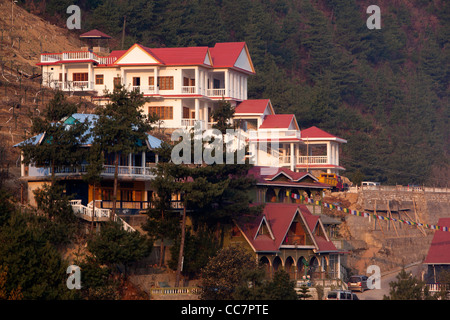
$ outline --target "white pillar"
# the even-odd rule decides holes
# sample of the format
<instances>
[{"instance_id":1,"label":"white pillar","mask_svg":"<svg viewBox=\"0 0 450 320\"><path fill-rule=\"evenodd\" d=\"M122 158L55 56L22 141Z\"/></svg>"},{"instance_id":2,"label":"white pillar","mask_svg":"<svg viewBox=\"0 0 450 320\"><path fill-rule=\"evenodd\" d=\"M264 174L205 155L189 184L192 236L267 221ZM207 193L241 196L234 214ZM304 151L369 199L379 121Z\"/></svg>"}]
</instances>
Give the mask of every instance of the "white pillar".
<instances>
[{"instance_id":1,"label":"white pillar","mask_svg":"<svg viewBox=\"0 0 450 320\"><path fill-rule=\"evenodd\" d=\"M24 177L25 175L25 164L23 162L24 159L23 152L21 152L21 176Z\"/></svg>"},{"instance_id":2,"label":"white pillar","mask_svg":"<svg viewBox=\"0 0 450 320\"><path fill-rule=\"evenodd\" d=\"M199 92L199 70L197 66L195 69L195 84L194 93L198 94Z\"/></svg>"},{"instance_id":3,"label":"white pillar","mask_svg":"<svg viewBox=\"0 0 450 320\"><path fill-rule=\"evenodd\" d=\"M159 93L158 78L159 70L158 68L154 68L154 93L157 94Z\"/></svg>"},{"instance_id":4,"label":"white pillar","mask_svg":"<svg viewBox=\"0 0 450 320\"><path fill-rule=\"evenodd\" d=\"M66 83L65 79L66 80L65 70L65 66L66 65L62 64L62 89L64 90L66 87Z\"/></svg>"},{"instance_id":5,"label":"white pillar","mask_svg":"<svg viewBox=\"0 0 450 320\"><path fill-rule=\"evenodd\" d=\"M195 101L195 120L199 120L200 119L199 114L199 108L200 110L199 103L199 99L196 98Z\"/></svg>"},{"instance_id":6,"label":"white pillar","mask_svg":"<svg viewBox=\"0 0 450 320\"><path fill-rule=\"evenodd\" d=\"M335 160L335 164L339 166L339 144L336 144L335 148L336 152Z\"/></svg>"},{"instance_id":7,"label":"white pillar","mask_svg":"<svg viewBox=\"0 0 450 320\"><path fill-rule=\"evenodd\" d=\"M290 170L293 171L294 171L295 167L295 154L294 145L295 147L294 143L291 143L290 146L291 150L290 151L290 158L291 156L290 163Z\"/></svg>"},{"instance_id":8,"label":"white pillar","mask_svg":"<svg viewBox=\"0 0 450 320\"><path fill-rule=\"evenodd\" d=\"M331 143L329 142L327 142L327 164L331 164L332 151L331 150Z\"/></svg>"},{"instance_id":9,"label":"white pillar","mask_svg":"<svg viewBox=\"0 0 450 320\"><path fill-rule=\"evenodd\" d=\"M88 63L88 80L87 89L92 89L91 84L91 83L93 80L92 67L91 63Z\"/></svg>"},{"instance_id":10,"label":"white pillar","mask_svg":"<svg viewBox=\"0 0 450 320\"><path fill-rule=\"evenodd\" d=\"M224 75L225 81L225 97L229 97L230 95L230 85L229 76L229 72L230 71L226 70Z\"/></svg>"}]
</instances>

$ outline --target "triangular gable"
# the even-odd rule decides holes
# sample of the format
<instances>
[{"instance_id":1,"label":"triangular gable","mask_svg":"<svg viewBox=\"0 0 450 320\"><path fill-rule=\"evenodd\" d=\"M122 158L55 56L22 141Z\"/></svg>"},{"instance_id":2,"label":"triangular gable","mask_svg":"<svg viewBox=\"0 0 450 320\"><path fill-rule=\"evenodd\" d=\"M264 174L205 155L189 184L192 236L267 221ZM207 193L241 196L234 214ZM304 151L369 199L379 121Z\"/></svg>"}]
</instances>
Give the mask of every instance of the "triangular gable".
<instances>
[{"instance_id":1,"label":"triangular gable","mask_svg":"<svg viewBox=\"0 0 450 320\"><path fill-rule=\"evenodd\" d=\"M234 65L234 66L240 69L246 70L246 71L250 72L255 73L255 70L246 45L245 44Z\"/></svg>"},{"instance_id":2,"label":"triangular gable","mask_svg":"<svg viewBox=\"0 0 450 320\"><path fill-rule=\"evenodd\" d=\"M126 65L147 64L160 64L160 62L141 46L137 44L135 44L128 50L119 58L114 62L114 65Z\"/></svg>"},{"instance_id":3,"label":"triangular gable","mask_svg":"<svg viewBox=\"0 0 450 320\"><path fill-rule=\"evenodd\" d=\"M313 243L314 246L317 247L314 237L310 229L299 208L298 207L291 221L286 230L282 240L284 240L280 244L280 246L286 245L284 241L289 234L289 231L293 231L295 235L304 235L305 237L305 244L298 244L301 245L309 245L306 243Z\"/></svg>"},{"instance_id":4,"label":"triangular gable","mask_svg":"<svg viewBox=\"0 0 450 320\"><path fill-rule=\"evenodd\" d=\"M281 180L287 181L283 179L281 179L280 175L281 176L282 175L283 176L289 180L293 181L293 178L287 174L287 173L282 170L279 171L279 172L272 177L266 180L274 181L278 181Z\"/></svg>"},{"instance_id":5,"label":"triangular gable","mask_svg":"<svg viewBox=\"0 0 450 320\"><path fill-rule=\"evenodd\" d=\"M211 54L209 49L208 49L206 54L205 57L204 62L203 62L205 65L212 66L213 62L212 64L212 59Z\"/></svg>"},{"instance_id":6,"label":"triangular gable","mask_svg":"<svg viewBox=\"0 0 450 320\"><path fill-rule=\"evenodd\" d=\"M255 241L258 237L259 236L263 235L267 235L273 240L274 240L274 236L269 224L268 223L265 216L262 217L264 218L262 218L259 226L255 234L254 239Z\"/></svg>"}]
</instances>

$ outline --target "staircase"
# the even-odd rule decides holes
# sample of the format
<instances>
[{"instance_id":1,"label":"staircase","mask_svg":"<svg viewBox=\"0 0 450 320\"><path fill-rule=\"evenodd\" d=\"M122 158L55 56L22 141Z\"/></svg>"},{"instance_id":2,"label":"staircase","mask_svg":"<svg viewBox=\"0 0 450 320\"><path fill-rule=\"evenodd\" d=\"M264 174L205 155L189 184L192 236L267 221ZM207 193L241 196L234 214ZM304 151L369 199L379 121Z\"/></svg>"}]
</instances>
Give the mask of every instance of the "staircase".
<instances>
[{"instance_id":1,"label":"staircase","mask_svg":"<svg viewBox=\"0 0 450 320\"><path fill-rule=\"evenodd\" d=\"M80 218L85 220L91 222L92 220L96 222L105 222L110 220L111 210L109 209L97 208L96 206L94 213L94 218L93 215L93 202L91 202L86 206L81 203L81 200L71 200L69 205L71 205L75 215ZM137 231L116 214L113 219L115 221L120 222L124 230L131 232Z\"/></svg>"}]
</instances>

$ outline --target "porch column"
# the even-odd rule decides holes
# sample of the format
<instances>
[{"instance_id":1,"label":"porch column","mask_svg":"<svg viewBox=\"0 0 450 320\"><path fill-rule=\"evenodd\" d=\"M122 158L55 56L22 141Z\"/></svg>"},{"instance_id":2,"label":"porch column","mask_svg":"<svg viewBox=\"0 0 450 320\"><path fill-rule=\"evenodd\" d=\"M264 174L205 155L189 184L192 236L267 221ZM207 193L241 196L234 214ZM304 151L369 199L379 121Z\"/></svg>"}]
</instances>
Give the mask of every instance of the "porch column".
<instances>
[{"instance_id":1,"label":"porch column","mask_svg":"<svg viewBox=\"0 0 450 320\"><path fill-rule=\"evenodd\" d=\"M154 93L157 94L159 93L158 76L159 69L158 68L154 68Z\"/></svg>"},{"instance_id":2,"label":"porch column","mask_svg":"<svg viewBox=\"0 0 450 320\"><path fill-rule=\"evenodd\" d=\"M141 160L142 174L145 175L146 173L145 169L146 165L146 153L144 150L142 153Z\"/></svg>"},{"instance_id":3,"label":"porch column","mask_svg":"<svg viewBox=\"0 0 450 320\"><path fill-rule=\"evenodd\" d=\"M294 145L295 147L294 143L291 142L290 147L291 148L290 153L290 170L293 171L294 171L295 167L295 154Z\"/></svg>"},{"instance_id":4,"label":"porch column","mask_svg":"<svg viewBox=\"0 0 450 320\"><path fill-rule=\"evenodd\" d=\"M340 259L341 256L342 255L338 254L338 262L336 267L337 269L337 276L340 280L341 278L341 266L340 268L341 264Z\"/></svg>"},{"instance_id":5,"label":"porch column","mask_svg":"<svg viewBox=\"0 0 450 320\"><path fill-rule=\"evenodd\" d=\"M93 78L92 72L92 68L91 63L88 63L88 83L86 87L86 88L90 90L91 88L92 90L91 84L94 77Z\"/></svg>"},{"instance_id":6,"label":"porch column","mask_svg":"<svg viewBox=\"0 0 450 320\"><path fill-rule=\"evenodd\" d=\"M25 164L23 162L24 159L23 152L21 152L21 176L24 177L25 175Z\"/></svg>"},{"instance_id":7,"label":"porch column","mask_svg":"<svg viewBox=\"0 0 450 320\"><path fill-rule=\"evenodd\" d=\"M126 86L125 73L125 71L122 67L121 70L121 84L124 86Z\"/></svg>"},{"instance_id":8,"label":"porch column","mask_svg":"<svg viewBox=\"0 0 450 320\"><path fill-rule=\"evenodd\" d=\"M335 147L336 152L335 157L335 164L339 166L339 144L336 144Z\"/></svg>"},{"instance_id":9,"label":"porch column","mask_svg":"<svg viewBox=\"0 0 450 320\"><path fill-rule=\"evenodd\" d=\"M129 174L132 174L133 172L133 166L132 159L133 161L132 155L133 157L132 153L129 153L128 159L129 165L128 164L129 168Z\"/></svg>"},{"instance_id":10,"label":"porch column","mask_svg":"<svg viewBox=\"0 0 450 320\"><path fill-rule=\"evenodd\" d=\"M195 81L194 93L198 94L199 92L199 70L197 66L195 69L195 74L194 79L195 77L194 81Z\"/></svg>"},{"instance_id":11,"label":"porch column","mask_svg":"<svg viewBox=\"0 0 450 320\"><path fill-rule=\"evenodd\" d=\"M199 113L200 115L200 112L199 99L195 99L195 118L196 122L198 120L200 120Z\"/></svg>"},{"instance_id":12,"label":"porch column","mask_svg":"<svg viewBox=\"0 0 450 320\"><path fill-rule=\"evenodd\" d=\"M331 164L332 152L331 143L329 142L327 142L327 164Z\"/></svg>"},{"instance_id":13,"label":"porch column","mask_svg":"<svg viewBox=\"0 0 450 320\"><path fill-rule=\"evenodd\" d=\"M66 78L67 78L65 74L66 70L65 72L65 66L66 65L62 64L62 89L63 91L66 87Z\"/></svg>"},{"instance_id":14,"label":"porch column","mask_svg":"<svg viewBox=\"0 0 450 320\"><path fill-rule=\"evenodd\" d=\"M230 96L229 91L230 91L229 84L229 74L228 70L226 70L224 75L225 81L225 92L224 96L227 97L229 97Z\"/></svg>"}]
</instances>

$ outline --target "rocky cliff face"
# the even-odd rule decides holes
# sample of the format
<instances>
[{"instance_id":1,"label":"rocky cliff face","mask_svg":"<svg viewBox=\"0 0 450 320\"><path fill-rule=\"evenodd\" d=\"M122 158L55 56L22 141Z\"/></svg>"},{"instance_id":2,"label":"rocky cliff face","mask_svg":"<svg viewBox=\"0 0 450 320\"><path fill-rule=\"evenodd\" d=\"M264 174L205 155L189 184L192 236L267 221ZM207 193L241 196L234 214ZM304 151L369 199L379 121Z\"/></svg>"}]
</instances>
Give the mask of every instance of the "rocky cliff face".
<instances>
[{"instance_id":1,"label":"rocky cliff face","mask_svg":"<svg viewBox=\"0 0 450 320\"><path fill-rule=\"evenodd\" d=\"M433 230L415 227L397 222L376 220L369 218L354 216L334 210L325 209L324 213L339 217L343 222L340 226L340 234L342 238L342 248L349 251L344 260L353 273L365 274L368 265L379 265L382 273L394 269L399 268L411 263L424 260L434 234ZM343 207L370 213L377 209L376 214L412 221L419 221L423 223L436 224L440 218L450 215L449 204L450 194L437 196L424 193L399 193L371 191L372 192L346 193L333 193L326 198L327 202L338 204Z\"/></svg>"}]
</instances>

